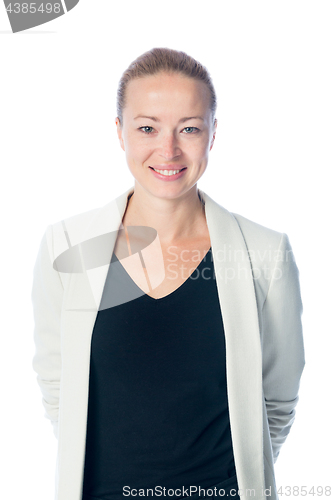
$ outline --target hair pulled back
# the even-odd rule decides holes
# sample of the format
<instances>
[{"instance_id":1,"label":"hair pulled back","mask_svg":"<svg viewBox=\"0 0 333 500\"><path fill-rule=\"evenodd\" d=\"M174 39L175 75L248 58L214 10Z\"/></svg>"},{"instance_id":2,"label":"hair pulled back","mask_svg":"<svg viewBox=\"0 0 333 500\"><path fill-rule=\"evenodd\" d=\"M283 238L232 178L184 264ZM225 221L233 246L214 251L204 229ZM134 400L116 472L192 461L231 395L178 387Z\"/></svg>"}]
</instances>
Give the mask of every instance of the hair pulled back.
<instances>
[{"instance_id":1,"label":"hair pulled back","mask_svg":"<svg viewBox=\"0 0 333 500\"><path fill-rule=\"evenodd\" d=\"M173 73L179 73L190 78L204 82L208 87L210 94L210 108L212 112L213 122L214 122L217 104L217 100L215 90L210 76L206 68L196 60L184 52L166 48L153 48L136 58L124 72L119 82L117 93L117 113L121 127L123 123L123 110L126 104L126 90L129 82L135 79L141 78L162 72Z\"/></svg>"}]
</instances>

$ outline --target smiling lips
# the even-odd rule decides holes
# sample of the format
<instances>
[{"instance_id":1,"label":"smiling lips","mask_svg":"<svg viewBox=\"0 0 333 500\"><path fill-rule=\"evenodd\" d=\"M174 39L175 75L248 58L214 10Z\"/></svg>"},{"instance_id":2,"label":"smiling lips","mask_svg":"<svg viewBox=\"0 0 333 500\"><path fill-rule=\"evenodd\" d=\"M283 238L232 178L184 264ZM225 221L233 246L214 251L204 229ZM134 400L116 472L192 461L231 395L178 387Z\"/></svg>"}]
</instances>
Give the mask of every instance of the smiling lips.
<instances>
[{"instance_id":1,"label":"smiling lips","mask_svg":"<svg viewBox=\"0 0 333 500\"><path fill-rule=\"evenodd\" d=\"M175 175L179 173L181 171L186 169L187 168L181 165L171 165L173 166L167 165L158 165L154 167L150 166L148 167L153 170L162 175L169 176Z\"/></svg>"}]
</instances>

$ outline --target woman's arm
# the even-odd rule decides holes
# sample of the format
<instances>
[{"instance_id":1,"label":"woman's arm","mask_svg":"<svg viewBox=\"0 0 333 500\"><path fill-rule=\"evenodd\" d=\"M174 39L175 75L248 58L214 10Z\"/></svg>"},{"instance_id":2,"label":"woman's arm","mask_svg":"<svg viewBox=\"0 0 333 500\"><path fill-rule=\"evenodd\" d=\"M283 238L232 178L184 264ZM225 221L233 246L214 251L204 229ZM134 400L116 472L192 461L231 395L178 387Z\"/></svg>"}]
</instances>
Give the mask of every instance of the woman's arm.
<instances>
[{"instance_id":1,"label":"woman's arm","mask_svg":"<svg viewBox=\"0 0 333 500\"><path fill-rule=\"evenodd\" d=\"M264 305L262 310L263 326L263 386L274 459L276 463L280 450L288 435L295 417L295 410L298 400L298 394L301 375L305 364L301 318L302 312L302 303L299 282L299 274L287 234L282 234L277 259Z\"/></svg>"},{"instance_id":2,"label":"woman's arm","mask_svg":"<svg viewBox=\"0 0 333 500\"><path fill-rule=\"evenodd\" d=\"M37 380L43 396L42 402L46 411L45 415L52 423L55 436L58 437L58 423L61 368L60 333L61 310L64 290L58 272L53 269L53 257L51 253L53 246L52 226L49 224L42 238L33 271L33 283L31 297L32 301L35 327L34 331L35 353L33 359L33 368L37 375Z\"/></svg>"}]
</instances>

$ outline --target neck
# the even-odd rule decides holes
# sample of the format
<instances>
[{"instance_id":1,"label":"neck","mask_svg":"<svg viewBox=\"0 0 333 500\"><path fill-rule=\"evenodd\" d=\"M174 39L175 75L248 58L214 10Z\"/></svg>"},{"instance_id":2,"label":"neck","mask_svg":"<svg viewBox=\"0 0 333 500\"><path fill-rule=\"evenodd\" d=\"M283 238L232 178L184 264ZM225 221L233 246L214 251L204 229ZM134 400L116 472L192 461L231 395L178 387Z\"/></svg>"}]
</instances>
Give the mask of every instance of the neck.
<instances>
[{"instance_id":1,"label":"neck","mask_svg":"<svg viewBox=\"0 0 333 500\"><path fill-rule=\"evenodd\" d=\"M197 238L206 230L206 219L204 206L200 199L196 184L195 186L181 197L174 199L159 198L136 186L132 195L129 199L123 220L123 226L130 226L142 225L154 228L157 232L162 245L171 245L179 242Z\"/></svg>"}]
</instances>

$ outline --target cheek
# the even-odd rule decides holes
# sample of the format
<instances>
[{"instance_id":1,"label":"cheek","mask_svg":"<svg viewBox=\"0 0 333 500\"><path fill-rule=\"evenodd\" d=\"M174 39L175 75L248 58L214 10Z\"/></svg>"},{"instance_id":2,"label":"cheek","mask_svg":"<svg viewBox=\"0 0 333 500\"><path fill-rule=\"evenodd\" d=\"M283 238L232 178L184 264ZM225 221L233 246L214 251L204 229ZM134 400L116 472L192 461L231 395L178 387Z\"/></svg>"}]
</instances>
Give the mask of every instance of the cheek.
<instances>
[{"instance_id":1,"label":"cheek","mask_svg":"<svg viewBox=\"0 0 333 500\"><path fill-rule=\"evenodd\" d=\"M201 141L194 145L195 144L193 144L190 151L189 152L193 158L195 158L199 160L207 155L207 154L209 150L209 144L206 142L208 141Z\"/></svg>"},{"instance_id":2,"label":"cheek","mask_svg":"<svg viewBox=\"0 0 333 500\"><path fill-rule=\"evenodd\" d=\"M149 159L153 152L152 147L148 145L141 141L132 141L128 143L126 151L128 161L134 164L141 164L145 162Z\"/></svg>"}]
</instances>

